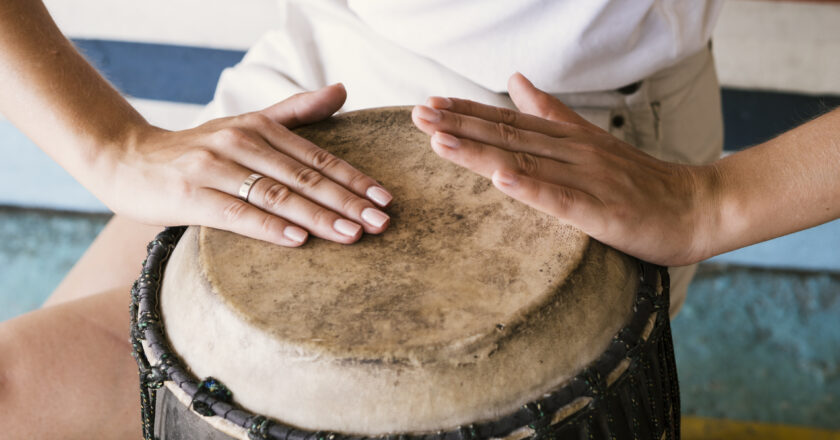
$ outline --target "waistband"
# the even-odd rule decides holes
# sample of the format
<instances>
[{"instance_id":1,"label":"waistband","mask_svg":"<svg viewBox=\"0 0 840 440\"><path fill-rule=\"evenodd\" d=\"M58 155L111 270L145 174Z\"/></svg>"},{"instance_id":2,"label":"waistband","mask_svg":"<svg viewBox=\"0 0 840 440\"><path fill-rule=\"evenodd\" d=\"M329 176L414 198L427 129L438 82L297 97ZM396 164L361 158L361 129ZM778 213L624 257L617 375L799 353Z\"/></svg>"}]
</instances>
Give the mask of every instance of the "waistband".
<instances>
[{"instance_id":1,"label":"waistband","mask_svg":"<svg viewBox=\"0 0 840 440\"><path fill-rule=\"evenodd\" d=\"M695 80L707 65L712 62L712 55L709 46L704 48L669 67L661 70L641 80L615 90L556 94L553 95L571 107L622 107L651 102L659 100L685 87Z\"/></svg>"}]
</instances>

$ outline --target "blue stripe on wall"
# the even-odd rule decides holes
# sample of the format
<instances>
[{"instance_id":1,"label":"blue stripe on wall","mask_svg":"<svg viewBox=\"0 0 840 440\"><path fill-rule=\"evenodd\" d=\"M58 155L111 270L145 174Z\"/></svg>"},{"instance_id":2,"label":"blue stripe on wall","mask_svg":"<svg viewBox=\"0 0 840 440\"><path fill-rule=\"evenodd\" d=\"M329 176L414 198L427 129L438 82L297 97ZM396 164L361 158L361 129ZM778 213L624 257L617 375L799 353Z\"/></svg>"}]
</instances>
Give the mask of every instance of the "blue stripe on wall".
<instances>
[{"instance_id":1,"label":"blue stripe on wall","mask_svg":"<svg viewBox=\"0 0 840 440\"><path fill-rule=\"evenodd\" d=\"M203 104L211 100L220 74L223 69L239 62L244 55L242 51L171 45L87 39L72 40L84 55L110 80L125 94L139 98L177 102ZM840 105L840 96L813 96L774 92L740 90L724 88L722 94L725 128L725 150L736 150L765 141L816 116Z\"/></svg>"},{"instance_id":2,"label":"blue stripe on wall","mask_svg":"<svg viewBox=\"0 0 840 440\"><path fill-rule=\"evenodd\" d=\"M159 44L87 39L72 39L75 45L97 69L115 85L124 94L139 98L187 103L206 104L211 100L222 70L239 62L245 54L241 51Z\"/></svg>"},{"instance_id":3,"label":"blue stripe on wall","mask_svg":"<svg viewBox=\"0 0 840 440\"><path fill-rule=\"evenodd\" d=\"M82 186L60 166L8 121L0 120L0 205L96 212L108 212L107 208Z\"/></svg>"},{"instance_id":4,"label":"blue stripe on wall","mask_svg":"<svg viewBox=\"0 0 840 440\"><path fill-rule=\"evenodd\" d=\"M777 92L741 90L725 88L722 91L722 102L725 132L724 150L739 150L765 141L818 116L840 106L840 96L816 96Z\"/></svg>"}]
</instances>

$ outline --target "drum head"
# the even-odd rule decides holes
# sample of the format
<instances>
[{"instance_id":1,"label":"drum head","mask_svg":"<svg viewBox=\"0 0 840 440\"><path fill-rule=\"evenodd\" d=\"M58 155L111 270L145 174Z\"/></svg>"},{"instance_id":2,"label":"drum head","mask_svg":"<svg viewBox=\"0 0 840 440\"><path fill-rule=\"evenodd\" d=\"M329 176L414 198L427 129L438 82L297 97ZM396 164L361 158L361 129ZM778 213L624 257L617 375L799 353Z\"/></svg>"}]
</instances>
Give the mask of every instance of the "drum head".
<instances>
[{"instance_id":1,"label":"drum head","mask_svg":"<svg viewBox=\"0 0 840 440\"><path fill-rule=\"evenodd\" d=\"M242 407L304 429L375 435L397 432L430 432L505 415L563 383L600 355L630 316L638 278L633 260L596 242L578 230L511 199L493 188L488 180L438 157L429 146L429 138L411 124L409 108L389 108L348 113L296 131L381 182L394 196L390 228L382 235L367 235L351 246L313 238L301 248L286 248L208 228L189 228L177 246L167 267L160 299L164 324L174 350L198 377L212 376L226 384Z\"/></svg>"}]
</instances>

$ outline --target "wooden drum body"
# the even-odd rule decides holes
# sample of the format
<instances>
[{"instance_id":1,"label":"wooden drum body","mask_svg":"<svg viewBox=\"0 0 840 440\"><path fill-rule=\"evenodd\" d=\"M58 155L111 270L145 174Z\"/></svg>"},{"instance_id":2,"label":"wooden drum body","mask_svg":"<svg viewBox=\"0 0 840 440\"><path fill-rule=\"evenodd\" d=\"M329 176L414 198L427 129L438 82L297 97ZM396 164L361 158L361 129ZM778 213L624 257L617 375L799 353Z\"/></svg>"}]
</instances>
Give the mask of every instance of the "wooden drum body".
<instances>
[{"instance_id":1,"label":"wooden drum body","mask_svg":"<svg viewBox=\"0 0 840 440\"><path fill-rule=\"evenodd\" d=\"M312 238L303 248L289 249L207 228L168 229L152 243L144 272L133 289L132 332L141 378L146 438L267 438L296 440L347 437L523 438L527 436L585 438L675 438L678 432L679 404L669 327L666 272L606 247L577 230L513 200L492 188L487 180L437 157L428 145L428 137L412 126L409 108L387 108L348 113L296 131L379 181L394 194L390 229L379 236L366 236L352 246Z\"/></svg>"}]
</instances>

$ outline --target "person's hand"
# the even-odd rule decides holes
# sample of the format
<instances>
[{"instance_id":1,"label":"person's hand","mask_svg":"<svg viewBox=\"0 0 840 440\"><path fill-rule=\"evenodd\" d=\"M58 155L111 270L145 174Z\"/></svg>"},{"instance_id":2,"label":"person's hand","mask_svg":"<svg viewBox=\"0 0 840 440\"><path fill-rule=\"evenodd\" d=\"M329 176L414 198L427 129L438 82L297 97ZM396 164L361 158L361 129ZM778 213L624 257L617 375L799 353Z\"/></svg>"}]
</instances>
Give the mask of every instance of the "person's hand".
<instances>
[{"instance_id":1,"label":"person's hand","mask_svg":"<svg viewBox=\"0 0 840 440\"><path fill-rule=\"evenodd\" d=\"M680 265L698 261L709 255L704 238L704 197L714 179L715 167L700 167L672 164L655 159L588 122L552 96L537 89L522 74L511 76L508 86L510 95L520 112L459 99L431 97L425 106L415 106L412 118L417 127L431 136L431 146L438 155L488 178L505 194L577 227L596 239L634 256L659 264Z\"/></svg>"},{"instance_id":2,"label":"person's hand","mask_svg":"<svg viewBox=\"0 0 840 440\"><path fill-rule=\"evenodd\" d=\"M389 217L375 206L384 207L391 201L391 195L373 179L361 173L349 164L290 131L293 127L327 118L340 108L346 97L345 89L339 84L313 92L299 94L261 111L211 121L192 129L173 132L154 128L141 132L127 145L106 155L102 161L103 177L93 183L93 192L115 212L145 223L160 225L193 224L214 227L286 246L300 246L310 233L322 238L342 243L356 242L363 233L380 233L388 226ZM253 172L263 175L252 187L247 202L238 198L240 187Z\"/></svg>"}]
</instances>

